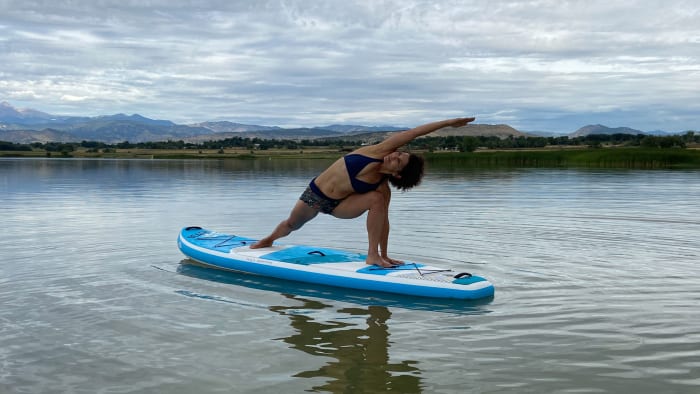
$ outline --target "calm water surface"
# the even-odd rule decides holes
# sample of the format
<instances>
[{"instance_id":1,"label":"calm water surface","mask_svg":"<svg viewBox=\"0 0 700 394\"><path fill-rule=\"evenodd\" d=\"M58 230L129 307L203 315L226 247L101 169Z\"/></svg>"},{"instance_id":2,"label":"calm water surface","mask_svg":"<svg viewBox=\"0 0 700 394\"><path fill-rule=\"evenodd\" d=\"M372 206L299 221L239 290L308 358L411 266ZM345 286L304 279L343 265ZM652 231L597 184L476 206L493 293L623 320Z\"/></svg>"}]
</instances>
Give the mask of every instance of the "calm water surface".
<instances>
[{"instance_id":1,"label":"calm water surface","mask_svg":"<svg viewBox=\"0 0 700 394\"><path fill-rule=\"evenodd\" d=\"M551 170L547 169L476 170L431 169L422 186L408 193L395 193L392 201L390 250L395 257L417 259L487 276L496 286L496 297L481 303L418 300L305 285L210 270L187 264L175 246L179 228L192 225L253 237L265 235L286 214L311 177L329 163L323 160L183 161L0 159L2 240L0 246L0 393L301 393L306 392L507 393L700 393L700 171ZM338 220L323 215L284 241L365 251L364 220Z\"/></svg>"}]
</instances>

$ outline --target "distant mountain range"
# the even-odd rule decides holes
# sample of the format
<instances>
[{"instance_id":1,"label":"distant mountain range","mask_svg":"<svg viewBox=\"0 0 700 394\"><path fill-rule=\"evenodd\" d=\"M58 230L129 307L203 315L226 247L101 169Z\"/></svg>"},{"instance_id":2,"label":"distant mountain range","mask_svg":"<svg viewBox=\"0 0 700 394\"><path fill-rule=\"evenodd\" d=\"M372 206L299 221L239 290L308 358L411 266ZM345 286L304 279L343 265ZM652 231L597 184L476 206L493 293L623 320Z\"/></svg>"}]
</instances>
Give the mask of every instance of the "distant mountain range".
<instances>
[{"instance_id":1,"label":"distant mountain range","mask_svg":"<svg viewBox=\"0 0 700 394\"><path fill-rule=\"evenodd\" d=\"M583 127L579 129L575 132L569 135L571 138L579 137L596 134L612 135L613 134L631 134L635 135L640 134L646 134L645 132L638 130L626 127L620 127L612 128L599 124L594 125L588 125Z\"/></svg>"},{"instance_id":2,"label":"distant mountain range","mask_svg":"<svg viewBox=\"0 0 700 394\"><path fill-rule=\"evenodd\" d=\"M609 127L599 124L587 125L580 128L573 133L565 134L546 132L535 132L531 131L526 133L535 135L548 137L555 136L562 136L564 135L570 138L584 137L590 135L596 135L629 134L636 135L640 134L645 135L667 135L680 134L660 130L648 131L643 131L627 127Z\"/></svg>"},{"instance_id":3,"label":"distant mountain range","mask_svg":"<svg viewBox=\"0 0 700 394\"><path fill-rule=\"evenodd\" d=\"M207 122L185 125L176 124L168 120L155 120L136 114L129 115L121 114L91 117L53 115L33 109L17 109L7 102L0 102L0 140L17 143L48 142L65 142L96 141L108 143L177 140L192 142L223 139L233 137L272 139L330 139L351 138L371 143L383 139L391 132L407 129L405 127L387 126L331 125L308 128L284 128L273 126L250 125L225 121ZM471 124L464 127L452 129L443 129L432 135L475 136L479 135L496 136L502 138L534 135L538 133L524 133L506 125ZM592 134L609 134L620 133L645 134L640 131L628 128L610 128L600 125L584 126L569 136L574 137Z\"/></svg>"},{"instance_id":4,"label":"distant mountain range","mask_svg":"<svg viewBox=\"0 0 700 394\"><path fill-rule=\"evenodd\" d=\"M136 142L175 140L184 140L192 142L223 139L233 137L273 139L307 139L328 138L365 133L405 130L405 127L383 126L334 125L309 128L284 128L273 126L250 125L225 121L207 122L185 125L176 124L168 120L156 120L147 118L137 114L130 115L122 114L92 117L68 116L55 115L31 109L17 109L7 102L0 102L0 140L19 143L46 142L65 142L96 141L108 143L116 143L125 141Z\"/></svg>"}]
</instances>

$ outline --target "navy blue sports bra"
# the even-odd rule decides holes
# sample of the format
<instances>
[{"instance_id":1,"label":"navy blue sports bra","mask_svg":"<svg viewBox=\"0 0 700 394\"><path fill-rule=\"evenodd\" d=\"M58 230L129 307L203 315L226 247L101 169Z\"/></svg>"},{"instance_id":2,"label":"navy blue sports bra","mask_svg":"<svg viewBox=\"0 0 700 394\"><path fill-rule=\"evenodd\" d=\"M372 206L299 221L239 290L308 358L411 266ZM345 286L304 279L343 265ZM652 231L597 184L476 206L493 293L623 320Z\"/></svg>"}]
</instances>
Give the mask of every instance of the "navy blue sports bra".
<instances>
[{"instance_id":1,"label":"navy blue sports bra","mask_svg":"<svg viewBox=\"0 0 700 394\"><path fill-rule=\"evenodd\" d=\"M385 180L385 176L378 183L368 183L358 179L355 177L369 164L375 162L383 162L383 159L377 159L358 154L349 154L344 157L345 164L347 169L351 184L356 193L365 193L376 190L378 186Z\"/></svg>"}]
</instances>

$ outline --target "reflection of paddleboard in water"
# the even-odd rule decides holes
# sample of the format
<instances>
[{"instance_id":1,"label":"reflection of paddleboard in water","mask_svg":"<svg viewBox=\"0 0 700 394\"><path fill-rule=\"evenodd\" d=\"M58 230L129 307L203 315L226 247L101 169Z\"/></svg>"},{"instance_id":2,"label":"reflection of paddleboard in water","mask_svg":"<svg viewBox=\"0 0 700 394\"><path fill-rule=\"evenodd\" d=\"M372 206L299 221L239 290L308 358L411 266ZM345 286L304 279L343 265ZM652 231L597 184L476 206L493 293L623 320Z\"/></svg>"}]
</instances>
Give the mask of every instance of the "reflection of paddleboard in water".
<instances>
[{"instance_id":1,"label":"reflection of paddleboard in water","mask_svg":"<svg viewBox=\"0 0 700 394\"><path fill-rule=\"evenodd\" d=\"M212 267L283 279L364 290L428 297L462 299L476 299L494 296L494 286L487 280L478 276L414 262L407 262L403 265L387 268L365 264L366 255L346 251L308 246L275 244L270 247L250 250L250 246L257 240L239 236L224 234L196 227L187 227L181 230L178 240L178 245L181 252L193 260Z\"/></svg>"}]
</instances>

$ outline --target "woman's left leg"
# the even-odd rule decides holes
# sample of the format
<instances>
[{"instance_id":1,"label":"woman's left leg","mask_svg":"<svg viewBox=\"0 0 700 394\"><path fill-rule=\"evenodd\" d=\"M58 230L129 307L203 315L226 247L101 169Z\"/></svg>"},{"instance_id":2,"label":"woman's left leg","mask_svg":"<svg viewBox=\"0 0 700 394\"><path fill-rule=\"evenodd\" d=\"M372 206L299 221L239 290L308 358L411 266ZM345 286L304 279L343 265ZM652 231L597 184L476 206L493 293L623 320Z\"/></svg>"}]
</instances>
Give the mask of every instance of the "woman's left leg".
<instances>
[{"instance_id":1,"label":"woman's left leg","mask_svg":"<svg viewBox=\"0 0 700 394\"><path fill-rule=\"evenodd\" d=\"M346 198L333 210L332 216L343 219L349 219L358 217L365 212L368 212L366 224L368 236L368 250L366 263L372 265L376 265L384 267L389 267L394 266L389 262L385 261L379 254L379 245L384 229L384 225L388 214L385 200L383 195L375 190L364 194L353 194Z\"/></svg>"}]
</instances>

